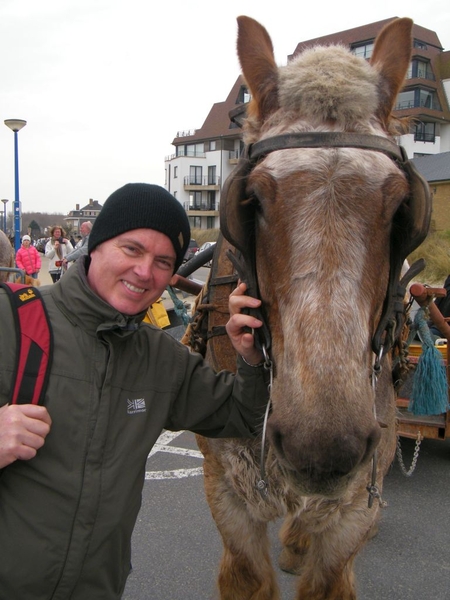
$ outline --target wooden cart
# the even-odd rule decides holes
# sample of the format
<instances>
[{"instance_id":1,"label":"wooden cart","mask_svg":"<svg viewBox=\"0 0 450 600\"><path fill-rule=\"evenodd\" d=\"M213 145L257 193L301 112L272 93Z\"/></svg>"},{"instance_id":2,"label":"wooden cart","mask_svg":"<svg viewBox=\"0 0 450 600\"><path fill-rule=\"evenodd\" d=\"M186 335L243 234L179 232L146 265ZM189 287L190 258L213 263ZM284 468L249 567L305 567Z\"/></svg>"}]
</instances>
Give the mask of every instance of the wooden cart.
<instances>
[{"instance_id":1,"label":"wooden cart","mask_svg":"<svg viewBox=\"0 0 450 600\"><path fill-rule=\"evenodd\" d=\"M400 395L397 401L398 417L398 432L400 436L416 439L435 439L444 440L450 437L450 410L439 415L415 415L408 411L409 398L403 396L407 390L405 385L400 391ZM413 284L410 289L410 293L421 307L428 306L431 320L444 335L447 343L438 347L442 355L442 362L446 369L448 383L450 384L450 326L433 302L433 297L441 297L446 295L446 290L442 288L436 288L426 287L421 284ZM421 344L411 344L408 357L411 365L417 365L421 352ZM414 370L410 376L414 377Z\"/></svg>"}]
</instances>

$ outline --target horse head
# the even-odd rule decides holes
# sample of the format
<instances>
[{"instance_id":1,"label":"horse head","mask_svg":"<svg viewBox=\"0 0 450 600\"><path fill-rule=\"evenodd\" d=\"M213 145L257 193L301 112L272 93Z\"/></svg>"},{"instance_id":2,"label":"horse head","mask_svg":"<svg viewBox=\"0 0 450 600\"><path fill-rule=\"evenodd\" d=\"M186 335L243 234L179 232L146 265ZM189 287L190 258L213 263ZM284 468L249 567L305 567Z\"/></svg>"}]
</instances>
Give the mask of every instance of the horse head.
<instances>
[{"instance_id":1,"label":"horse head","mask_svg":"<svg viewBox=\"0 0 450 600\"><path fill-rule=\"evenodd\" d=\"M245 155L228 181L221 204L221 226L225 237L247 257L253 255L258 284L271 334L275 376L272 388L272 410L268 423L268 436L283 470L302 493L333 496L340 493L358 470L372 458L382 435L379 420L394 430L393 390L388 356L382 357L383 376L377 391L373 383L373 340L386 313L388 289L399 277L400 267L407 255L423 240L428 230L430 210L426 186L415 173L393 140L400 124L391 115L411 59L412 21L408 18L392 20L377 37L370 63L341 46L308 48L283 68L276 65L270 36L260 24L247 17L238 17L238 56L251 96L244 125Z\"/></svg>"}]
</instances>

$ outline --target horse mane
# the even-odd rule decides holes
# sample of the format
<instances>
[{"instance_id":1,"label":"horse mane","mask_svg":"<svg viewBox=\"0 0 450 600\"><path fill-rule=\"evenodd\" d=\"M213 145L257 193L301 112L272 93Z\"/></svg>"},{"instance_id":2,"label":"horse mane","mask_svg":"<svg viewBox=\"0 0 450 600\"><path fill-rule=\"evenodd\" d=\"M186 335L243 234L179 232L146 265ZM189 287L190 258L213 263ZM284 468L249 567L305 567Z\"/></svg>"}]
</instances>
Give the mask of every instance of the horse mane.
<instances>
[{"instance_id":1,"label":"horse mane","mask_svg":"<svg viewBox=\"0 0 450 600\"><path fill-rule=\"evenodd\" d=\"M9 240L2 230L0 230L0 267L14 268L15 264L14 257L14 251ZM7 281L7 272L0 272L0 281Z\"/></svg>"}]
</instances>

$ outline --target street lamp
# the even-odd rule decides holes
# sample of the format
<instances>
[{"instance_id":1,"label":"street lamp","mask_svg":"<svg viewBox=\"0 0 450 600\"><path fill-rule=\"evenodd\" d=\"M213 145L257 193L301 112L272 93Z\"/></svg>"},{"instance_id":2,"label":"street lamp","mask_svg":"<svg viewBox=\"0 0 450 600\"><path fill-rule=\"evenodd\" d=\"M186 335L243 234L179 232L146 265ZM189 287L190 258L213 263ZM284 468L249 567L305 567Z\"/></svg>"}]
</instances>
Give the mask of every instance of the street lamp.
<instances>
[{"instance_id":1,"label":"street lamp","mask_svg":"<svg viewBox=\"0 0 450 600\"><path fill-rule=\"evenodd\" d=\"M1 202L3 202L4 206L3 226L3 230L6 235L7 232L7 213L6 204L7 204L9 200L7 199L2 199Z\"/></svg>"},{"instance_id":2,"label":"street lamp","mask_svg":"<svg viewBox=\"0 0 450 600\"><path fill-rule=\"evenodd\" d=\"M11 129L14 133L14 145L15 167L15 189L14 212L14 229L15 235L14 242L14 246L16 253L20 247L21 217L19 195L19 184L18 161L18 132L28 123L24 120L16 119L8 119L4 121L5 125Z\"/></svg>"}]
</instances>

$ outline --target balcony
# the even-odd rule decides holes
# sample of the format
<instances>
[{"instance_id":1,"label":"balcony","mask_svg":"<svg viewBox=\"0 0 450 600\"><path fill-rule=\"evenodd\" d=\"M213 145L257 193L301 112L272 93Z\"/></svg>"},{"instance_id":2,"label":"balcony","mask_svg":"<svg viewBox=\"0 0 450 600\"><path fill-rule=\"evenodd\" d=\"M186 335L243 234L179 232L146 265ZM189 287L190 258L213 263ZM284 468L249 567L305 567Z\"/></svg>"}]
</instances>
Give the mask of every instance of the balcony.
<instances>
[{"instance_id":1,"label":"balcony","mask_svg":"<svg viewBox=\"0 0 450 600\"><path fill-rule=\"evenodd\" d=\"M435 143L435 139L436 137L434 133L419 132L415 132L414 135L414 141L427 142Z\"/></svg>"},{"instance_id":2,"label":"balcony","mask_svg":"<svg viewBox=\"0 0 450 600\"><path fill-rule=\"evenodd\" d=\"M412 70L408 72L406 79L416 79L416 78L429 80L430 81L436 81L436 79L432 71L428 69L417 69L417 72L413 74Z\"/></svg>"},{"instance_id":3,"label":"balcony","mask_svg":"<svg viewBox=\"0 0 450 600\"><path fill-rule=\"evenodd\" d=\"M203 202L190 205L187 201L183 206L188 216L212 216L216 217L219 216L219 202L207 203L209 202Z\"/></svg>"},{"instance_id":4,"label":"balcony","mask_svg":"<svg viewBox=\"0 0 450 600\"><path fill-rule=\"evenodd\" d=\"M239 151L235 150L233 151L229 151L228 156L229 163L234 165L238 162L240 155Z\"/></svg>"},{"instance_id":5,"label":"balcony","mask_svg":"<svg viewBox=\"0 0 450 600\"><path fill-rule=\"evenodd\" d=\"M416 108L425 108L436 111L442 111L439 101L437 99L430 101L429 99L423 100L419 102L412 100L408 100L400 101L395 105L394 110L408 110Z\"/></svg>"},{"instance_id":6,"label":"balcony","mask_svg":"<svg viewBox=\"0 0 450 600\"><path fill-rule=\"evenodd\" d=\"M207 176L201 177L189 176L185 176L183 180L184 190L187 191L219 191L220 189L221 177L214 177L212 178Z\"/></svg>"}]
</instances>

